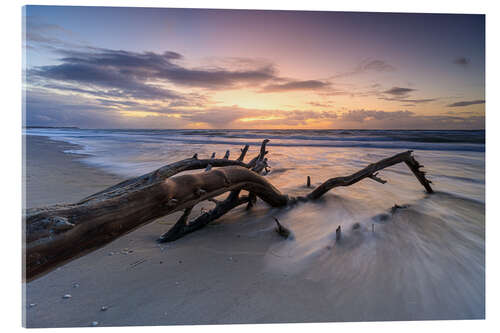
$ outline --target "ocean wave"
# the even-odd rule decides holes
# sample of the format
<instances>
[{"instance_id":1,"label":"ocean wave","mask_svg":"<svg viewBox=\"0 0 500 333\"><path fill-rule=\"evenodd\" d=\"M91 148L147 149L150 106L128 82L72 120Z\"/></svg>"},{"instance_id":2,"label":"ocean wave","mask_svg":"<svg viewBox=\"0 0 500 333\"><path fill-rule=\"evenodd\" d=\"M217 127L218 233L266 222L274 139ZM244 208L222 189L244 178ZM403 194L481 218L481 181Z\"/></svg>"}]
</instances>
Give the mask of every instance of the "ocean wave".
<instances>
[{"instance_id":1,"label":"ocean wave","mask_svg":"<svg viewBox=\"0 0 500 333\"><path fill-rule=\"evenodd\" d=\"M271 139L268 146L297 148L382 149L428 151L442 151L472 153L481 153L485 152L484 131L405 131L359 130L249 130L114 130L38 128L26 129L23 134L45 136L53 140L63 141L78 146L65 151L71 154L85 155L84 162L117 174L131 176L150 171L154 168L159 167L179 153L179 158L197 152L201 153L206 149L205 154L211 154L212 145L222 145L224 150L231 147L235 149L244 145L259 146L264 138ZM470 137L467 142L464 137Z\"/></svg>"},{"instance_id":2,"label":"ocean wave","mask_svg":"<svg viewBox=\"0 0 500 333\"><path fill-rule=\"evenodd\" d=\"M334 142L341 141L384 142L395 142L399 141L408 142L435 143L454 143L485 144L485 130L479 130L380 130L262 130L175 130L171 129L163 130L149 130L115 129L111 130L93 129L45 129L35 128L26 130L26 134L102 138L113 137L117 138L158 139L179 138L183 137L187 140L194 137L203 138L232 139L262 139L266 138L287 141L330 141Z\"/></svg>"}]
</instances>

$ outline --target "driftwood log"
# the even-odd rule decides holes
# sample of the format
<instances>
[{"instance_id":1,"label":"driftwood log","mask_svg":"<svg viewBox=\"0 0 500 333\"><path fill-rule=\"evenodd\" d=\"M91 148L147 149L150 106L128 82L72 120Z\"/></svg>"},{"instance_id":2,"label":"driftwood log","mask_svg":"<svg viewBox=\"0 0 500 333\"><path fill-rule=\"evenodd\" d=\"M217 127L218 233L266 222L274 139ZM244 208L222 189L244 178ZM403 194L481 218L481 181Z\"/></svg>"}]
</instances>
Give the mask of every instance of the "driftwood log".
<instances>
[{"instance_id":1,"label":"driftwood log","mask_svg":"<svg viewBox=\"0 0 500 333\"><path fill-rule=\"evenodd\" d=\"M179 211L183 211L182 215L172 228L159 238L160 242L172 241L198 229L219 218L239 205L246 204L248 210L254 205L257 197L273 207L283 207L301 201L315 200L333 188L340 186L350 186L366 178L385 183L376 173L381 170L399 163L405 163L410 169L428 193L432 193L431 182L426 178L421 166L414 158L411 151L400 153L372 164L349 176L332 178L326 181L305 196L295 197L283 194L260 174L269 172L266 147L267 139L262 142L259 154L248 163L243 163L249 146L243 148L239 157L233 160L229 159L229 151L220 159L215 158L215 153L208 159L198 159L197 153L191 158L167 165L152 172L120 183L72 204L59 204L47 207L28 209L25 213L23 220L25 240L23 250L25 278L28 281L61 265L94 250L135 229L160 217ZM215 208L202 214L193 220L188 221L194 205L206 200L215 202ZM184 171L202 169L206 171L194 174L176 175ZM214 199L227 192L231 192L223 201ZM247 191L249 195L240 195L243 190Z\"/></svg>"}]
</instances>

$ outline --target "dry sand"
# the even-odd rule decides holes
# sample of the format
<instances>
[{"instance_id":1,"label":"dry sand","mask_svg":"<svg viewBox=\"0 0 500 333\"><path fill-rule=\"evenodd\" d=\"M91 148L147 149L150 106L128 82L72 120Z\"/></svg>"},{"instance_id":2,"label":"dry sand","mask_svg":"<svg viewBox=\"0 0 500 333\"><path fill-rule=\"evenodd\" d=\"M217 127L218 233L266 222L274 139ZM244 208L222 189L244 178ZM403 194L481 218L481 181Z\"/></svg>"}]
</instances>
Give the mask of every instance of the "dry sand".
<instances>
[{"instance_id":1,"label":"dry sand","mask_svg":"<svg viewBox=\"0 0 500 333\"><path fill-rule=\"evenodd\" d=\"M414 241L404 236L411 232L425 235L425 223L442 225L442 221L424 221L422 217L412 217L412 211L402 213L397 221L378 226L376 234L364 229L346 240L344 247L321 249L308 259L309 266L282 265L284 251L278 251L285 241L274 232L270 209L259 203L249 214L242 208L199 231L172 243L159 245L154 240L167 230L179 214L158 220L123 237L94 252L73 261L25 285L26 299L25 310L27 327L52 327L91 326L94 321L100 326L192 324L313 322L340 321L443 319L471 319L484 317L484 271L462 267L459 275L438 269L455 263L457 250L448 244L429 253L419 253L411 247ZM27 206L74 201L122 180L117 177L87 166L78 161L80 157L60 152L71 146L38 137L28 137ZM478 253L478 262L484 262L484 247L470 253ZM451 244L468 245L468 240L454 238ZM346 204L340 197L332 197L338 205ZM441 233L451 233L447 226L442 226ZM366 261L367 255L370 265L361 267L359 263ZM484 229L479 229L478 236L484 240ZM485 206L474 208L481 213ZM433 231L428 237L439 237ZM393 261L394 254L402 258ZM408 223L419 218L419 223ZM392 233L383 233L385 227ZM430 238L416 238L420 241Z\"/></svg>"},{"instance_id":2,"label":"dry sand","mask_svg":"<svg viewBox=\"0 0 500 333\"><path fill-rule=\"evenodd\" d=\"M53 204L64 202L74 202L122 180L124 178L103 172L80 162L82 155L64 153L64 151L74 149L79 147L60 141L52 141L44 137L38 136L27 136L25 160L26 169L24 174L26 187L25 188L26 199L25 202L27 208Z\"/></svg>"}]
</instances>

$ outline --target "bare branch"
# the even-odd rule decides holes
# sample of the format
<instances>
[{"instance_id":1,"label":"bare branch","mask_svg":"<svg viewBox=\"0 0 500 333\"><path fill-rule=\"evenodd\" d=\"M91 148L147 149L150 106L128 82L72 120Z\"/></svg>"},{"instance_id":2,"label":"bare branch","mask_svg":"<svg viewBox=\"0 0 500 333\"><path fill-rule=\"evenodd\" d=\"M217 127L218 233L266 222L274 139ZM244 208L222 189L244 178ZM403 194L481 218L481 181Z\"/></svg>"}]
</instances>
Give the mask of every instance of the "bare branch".
<instances>
[{"instance_id":1,"label":"bare branch","mask_svg":"<svg viewBox=\"0 0 500 333\"><path fill-rule=\"evenodd\" d=\"M379 182L379 183L383 184L387 183L387 181L382 179L378 177L377 178L378 173L375 173L369 176L368 177L375 181Z\"/></svg>"},{"instance_id":2,"label":"bare branch","mask_svg":"<svg viewBox=\"0 0 500 333\"><path fill-rule=\"evenodd\" d=\"M334 188L340 186L349 186L373 175L375 172L399 163L405 162L415 175L419 181L424 187L428 193L433 193L433 191L429 184L430 183L422 172L418 170L415 159L411 156L412 151L407 151L382 160L376 163L371 164L359 171L349 176L343 177L332 178L326 181L311 192L307 196L308 199L316 199L320 197L325 193Z\"/></svg>"},{"instance_id":3,"label":"bare branch","mask_svg":"<svg viewBox=\"0 0 500 333\"><path fill-rule=\"evenodd\" d=\"M174 225L170 230L158 239L158 242L170 242L178 239L205 226L211 222L219 218L231 210L249 201L247 196L239 197L231 192L231 193L226 200L217 203L216 207L209 211L204 213L194 220L182 226L182 228L178 228ZM171 232L175 227L176 229Z\"/></svg>"},{"instance_id":4,"label":"bare branch","mask_svg":"<svg viewBox=\"0 0 500 333\"><path fill-rule=\"evenodd\" d=\"M270 140L266 139L262 142L259 154L248 163L249 168L253 168L256 164L258 161L262 160L267 153L268 153L266 150L266 146L269 141Z\"/></svg>"},{"instance_id":5,"label":"bare branch","mask_svg":"<svg viewBox=\"0 0 500 333\"><path fill-rule=\"evenodd\" d=\"M191 158L172 163L147 174L121 182L102 191L96 193L83 199L79 203L84 203L90 201L107 199L125 194L131 191L139 190L144 187L173 176L185 171L200 169L205 169L210 165L213 167L222 167L236 165L248 168L253 168L255 163L246 164L239 160L219 159L215 159L215 152L213 152L211 159L197 160L197 153Z\"/></svg>"},{"instance_id":6,"label":"bare branch","mask_svg":"<svg viewBox=\"0 0 500 333\"><path fill-rule=\"evenodd\" d=\"M253 193L249 193L248 203L246 209L247 210L251 209L256 203L257 199L257 196Z\"/></svg>"},{"instance_id":7,"label":"bare branch","mask_svg":"<svg viewBox=\"0 0 500 333\"><path fill-rule=\"evenodd\" d=\"M167 232L161 236L158 240L160 242L164 242L173 237L184 229L186 226L187 219L188 219L193 207L190 207L186 208L183 214L178 220L174 226Z\"/></svg>"},{"instance_id":8,"label":"bare branch","mask_svg":"<svg viewBox=\"0 0 500 333\"><path fill-rule=\"evenodd\" d=\"M244 148L241 149L241 153L237 160L238 161L243 161L246 154L249 148L249 146L247 143L244 147Z\"/></svg>"},{"instance_id":9,"label":"bare branch","mask_svg":"<svg viewBox=\"0 0 500 333\"><path fill-rule=\"evenodd\" d=\"M281 236L285 238L288 238L291 233L289 229L283 226L276 217L273 217L277 225L276 229L275 229L277 233Z\"/></svg>"},{"instance_id":10,"label":"bare branch","mask_svg":"<svg viewBox=\"0 0 500 333\"><path fill-rule=\"evenodd\" d=\"M415 160L410 151L404 152L371 164L350 176L332 178L326 181L304 197L290 197L282 193L263 177L258 174L267 167L267 160L265 146L268 140L264 140L254 165L227 159L214 159L200 160L191 158L171 164L146 175L120 183L75 204L63 204L27 210L24 218L27 244L24 250L26 254L26 269L27 279L31 279L71 259L98 248L134 229L161 217L184 209L184 213L174 227L161 237L164 241L173 240L202 227L236 207L245 203L252 205L257 196L272 207L281 207L299 202L317 199L335 187L352 185L366 178L378 178L376 172L399 163L405 163L429 193L433 191L419 163ZM215 201L216 205L211 211L204 213L190 223L186 223L193 206L205 200ZM168 177L185 170L208 168L209 165L222 167L197 174L186 174ZM231 192L224 201L218 201L213 198L227 192ZM248 191L251 195L239 197L242 190Z\"/></svg>"}]
</instances>

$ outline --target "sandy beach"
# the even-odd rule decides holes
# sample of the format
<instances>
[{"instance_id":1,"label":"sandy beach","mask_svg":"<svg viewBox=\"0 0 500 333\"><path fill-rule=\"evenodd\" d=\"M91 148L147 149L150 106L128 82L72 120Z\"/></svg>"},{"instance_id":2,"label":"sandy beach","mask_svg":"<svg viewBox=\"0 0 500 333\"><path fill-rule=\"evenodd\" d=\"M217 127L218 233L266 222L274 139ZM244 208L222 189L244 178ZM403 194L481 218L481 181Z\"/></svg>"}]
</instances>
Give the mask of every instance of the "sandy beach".
<instances>
[{"instance_id":1,"label":"sandy beach","mask_svg":"<svg viewBox=\"0 0 500 333\"><path fill-rule=\"evenodd\" d=\"M261 323L457 319L484 319L484 203L458 198L445 193L437 193L430 199L425 198L415 184L417 198L410 207L389 215L387 210L373 211L342 195L348 190L330 194L320 202L293 208L299 219L287 218L288 210L271 210L261 202L249 213L241 207L207 227L172 243L158 245L154 240L172 225L180 213L156 221L134 231L98 250L71 262L25 285L25 327L49 327L98 326L195 324ZM27 136L27 207L64 202L72 202L120 181L122 177L107 173L80 162L83 156L62 153L72 145L34 136ZM333 242L337 221L344 221L360 212L372 219L355 231L347 224L341 244ZM425 213L425 207L430 208L438 204L453 207L455 213L470 217L471 222ZM273 214L292 227L295 239L284 240L274 232ZM322 240L304 250L307 236ZM362 198L365 185L351 189ZM326 209L340 212L335 217L320 213ZM385 195L390 207L396 199ZM277 171L275 177L286 177ZM366 187L383 186L370 183Z\"/></svg>"},{"instance_id":2,"label":"sandy beach","mask_svg":"<svg viewBox=\"0 0 500 333\"><path fill-rule=\"evenodd\" d=\"M64 142L48 140L46 137L36 136L30 136L26 145L26 151L25 156L27 169L24 173L26 186L25 191L25 205L27 208L36 207L64 202L73 202L114 184L125 178L98 170L81 163L79 161L83 156L81 155L64 153L64 151L74 149L78 146Z\"/></svg>"}]
</instances>

